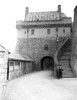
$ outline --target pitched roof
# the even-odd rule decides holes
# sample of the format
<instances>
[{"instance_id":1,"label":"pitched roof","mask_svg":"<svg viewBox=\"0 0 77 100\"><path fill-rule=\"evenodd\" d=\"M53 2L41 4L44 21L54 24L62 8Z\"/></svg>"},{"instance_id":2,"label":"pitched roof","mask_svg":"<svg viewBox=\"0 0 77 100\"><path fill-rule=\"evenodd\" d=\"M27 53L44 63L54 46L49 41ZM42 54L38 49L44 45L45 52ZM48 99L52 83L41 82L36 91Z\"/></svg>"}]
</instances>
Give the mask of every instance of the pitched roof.
<instances>
[{"instance_id":1,"label":"pitched roof","mask_svg":"<svg viewBox=\"0 0 77 100\"><path fill-rule=\"evenodd\" d=\"M25 58L20 55L21 54L15 53L10 53L9 55L9 59L15 60L19 60L28 61L33 61L31 58L26 55L26 57Z\"/></svg>"},{"instance_id":2,"label":"pitched roof","mask_svg":"<svg viewBox=\"0 0 77 100\"><path fill-rule=\"evenodd\" d=\"M57 11L50 11L46 12L31 12L26 15L25 21L38 21L51 20L59 20L60 19L59 12ZM64 17L68 17L63 13L61 13L61 17L63 18Z\"/></svg>"},{"instance_id":3,"label":"pitched roof","mask_svg":"<svg viewBox=\"0 0 77 100\"><path fill-rule=\"evenodd\" d=\"M9 53L10 53L4 46L0 45L0 47L1 47Z\"/></svg>"}]
</instances>

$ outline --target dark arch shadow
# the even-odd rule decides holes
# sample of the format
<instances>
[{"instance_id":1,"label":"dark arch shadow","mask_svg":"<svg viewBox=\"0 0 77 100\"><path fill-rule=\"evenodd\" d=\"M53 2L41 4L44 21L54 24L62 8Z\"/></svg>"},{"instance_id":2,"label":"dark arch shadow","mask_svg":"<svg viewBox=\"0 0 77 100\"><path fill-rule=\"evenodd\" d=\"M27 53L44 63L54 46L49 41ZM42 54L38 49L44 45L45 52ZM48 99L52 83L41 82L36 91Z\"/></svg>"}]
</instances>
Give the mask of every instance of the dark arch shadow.
<instances>
[{"instance_id":1,"label":"dark arch shadow","mask_svg":"<svg viewBox=\"0 0 77 100\"><path fill-rule=\"evenodd\" d=\"M54 59L53 58L49 56L46 56L42 58L41 61L41 70L46 70L44 69L50 70L54 70Z\"/></svg>"}]
</instances>

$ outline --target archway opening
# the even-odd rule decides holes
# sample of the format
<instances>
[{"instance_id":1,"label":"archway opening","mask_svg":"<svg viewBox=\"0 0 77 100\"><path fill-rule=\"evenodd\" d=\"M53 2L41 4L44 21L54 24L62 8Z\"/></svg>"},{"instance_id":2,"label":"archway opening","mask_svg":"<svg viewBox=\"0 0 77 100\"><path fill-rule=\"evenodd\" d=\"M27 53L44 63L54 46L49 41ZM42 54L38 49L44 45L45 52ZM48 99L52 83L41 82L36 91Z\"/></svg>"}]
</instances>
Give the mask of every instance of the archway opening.
<instances>
[{"instance_id":1,"label":"archway opening","mask_svg":"<svg viewBox=\"0 0 77 100\"><path fill-rule=\"evenodd\" d=\"M54 68L54 59L53 58L49 56L46 56L42 58L41 61L41 70L52 70L53 72Z\"/></svg>"}]
</instances>

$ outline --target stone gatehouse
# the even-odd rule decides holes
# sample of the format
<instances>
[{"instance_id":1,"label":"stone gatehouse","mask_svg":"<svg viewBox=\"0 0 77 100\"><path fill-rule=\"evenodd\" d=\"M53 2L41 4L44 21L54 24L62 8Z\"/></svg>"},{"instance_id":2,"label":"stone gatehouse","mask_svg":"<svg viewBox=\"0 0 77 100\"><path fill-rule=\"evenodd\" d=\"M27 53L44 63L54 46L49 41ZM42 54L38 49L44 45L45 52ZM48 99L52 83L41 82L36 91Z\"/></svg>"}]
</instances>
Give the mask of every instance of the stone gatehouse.
<instances>
[{"instance_id":1,"label":"stone gatehouse","mask_svg":"<svg viewBox=\"0 0 77 100\"><path fill-rule=\"evenodd\" d=\"M71 32L72 22L71 17L67 17L61 10L61 5L58 5L57 11L40 12L29 12L29 8L27 6L25 12L25 17L24 21L20 21L22 20L16 22L17 34L17 44L15 50L16 52L21 54L23 56L27 55L33 59L35 61L36 69L45 69L47 68L46 65L49 66L49 70L52 65L53 68L54 64L54 55L55 53L61 45L62 45L66 38L70 37L71 36ZM43 68L39 66L43 66L45 68ZM52 67L51 69L53 69Z\"/></svg>"}]
</instances>

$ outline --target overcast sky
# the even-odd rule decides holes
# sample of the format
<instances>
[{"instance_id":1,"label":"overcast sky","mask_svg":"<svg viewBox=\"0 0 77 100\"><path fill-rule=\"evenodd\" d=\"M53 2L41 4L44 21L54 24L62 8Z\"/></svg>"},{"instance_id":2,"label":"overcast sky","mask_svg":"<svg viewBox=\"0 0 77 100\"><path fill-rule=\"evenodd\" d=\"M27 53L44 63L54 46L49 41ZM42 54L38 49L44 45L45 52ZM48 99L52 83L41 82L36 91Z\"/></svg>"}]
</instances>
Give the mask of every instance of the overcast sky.
<instances>
[{"instance_id":1,"label":"overcast sky","mask_svg":"<svg viewBox=\"0 0 77 100\"><path fill-rule=\"evenodd\" d=\"M17 33L15 25L16 25L16 20L24 20L25 14L25 7L27 6L29 7L29 11L31 12L46 11L56 11L57 9L57 5L60 4L61 4L62 9L62 13L63 12L69 17L73 17L73 11L75 7L77 4L77 0L0 0L0 44L4 46L7 49L12 52L14 51L12 50L14 50L17 38Z\"/></svg>"}]
</instances>

